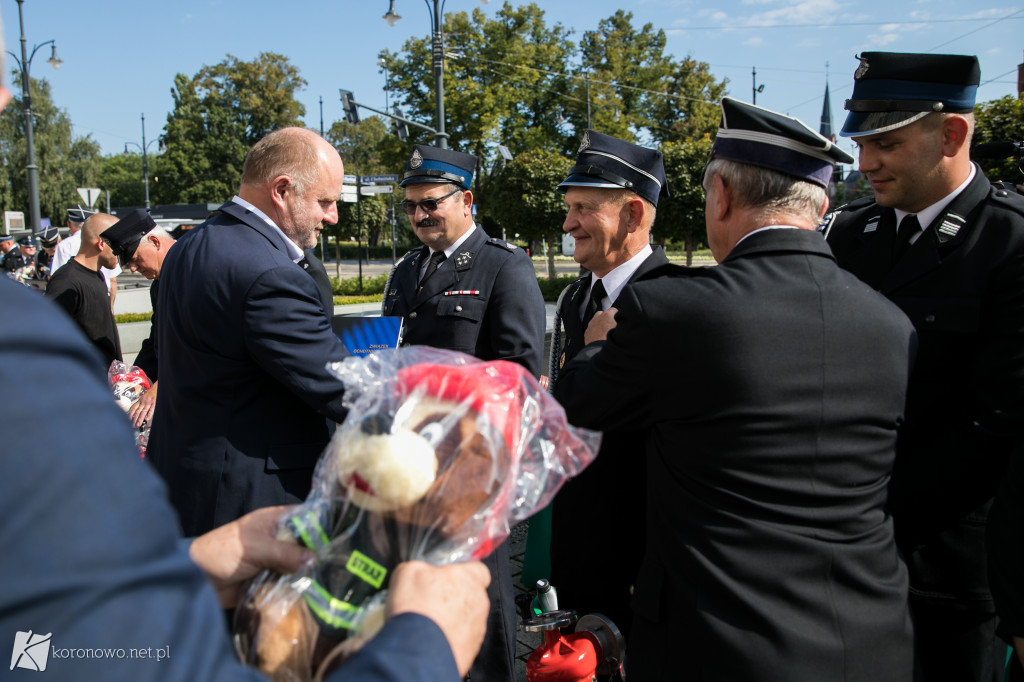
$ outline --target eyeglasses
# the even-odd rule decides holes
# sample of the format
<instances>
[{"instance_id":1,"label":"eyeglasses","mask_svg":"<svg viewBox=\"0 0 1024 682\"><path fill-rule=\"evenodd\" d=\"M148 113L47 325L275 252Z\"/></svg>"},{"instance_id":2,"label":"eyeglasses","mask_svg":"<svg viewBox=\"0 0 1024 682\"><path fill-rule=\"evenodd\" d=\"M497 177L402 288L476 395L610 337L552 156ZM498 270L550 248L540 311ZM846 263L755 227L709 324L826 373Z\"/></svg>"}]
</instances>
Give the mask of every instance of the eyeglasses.
<instances>
[{"instance_id":1,"label":"eyeglasses","mask_svg":"<svg viewBox=\"0 0 1024 682\"><path fill-rule=\"evenodd\" d=\"M459 188L440 197L425 199L417 202L406 200L401 201L398 204L406 215L413 216L416 212L418 206L427 212L432 212L436 211L440 202L456 193L464 191Z\"/></svg>"}]
</instances>

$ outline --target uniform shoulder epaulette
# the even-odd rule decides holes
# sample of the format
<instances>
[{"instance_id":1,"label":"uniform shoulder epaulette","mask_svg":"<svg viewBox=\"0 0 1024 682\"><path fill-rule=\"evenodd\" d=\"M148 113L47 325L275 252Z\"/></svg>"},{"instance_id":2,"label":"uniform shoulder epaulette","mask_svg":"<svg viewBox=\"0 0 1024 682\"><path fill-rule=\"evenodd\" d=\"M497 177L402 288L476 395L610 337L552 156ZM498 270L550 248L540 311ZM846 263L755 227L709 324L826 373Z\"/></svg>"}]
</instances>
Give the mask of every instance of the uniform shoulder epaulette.
<instances>
[{"instance_id":1,"label":"uniform shoulder epaulette","mask_svg":"<svg viewBox=\"0 0 1024 682\"><path fill-rule=\"evenodd\" d=\"M415 255L420 249L415 247L414 249L410 250L403 255L396 261L395 266L399 265L405 260Z\"/></svg>"},{"instance_id":2,"label":"uniform shoulder epaulette","mask_svg":"<svg viewBox=\"0 0 1024 682\"><path fill-rule=\"evenodd\" d=\"M997 203L1001 206L1024 216L1024 195L1001 186L993 184L989 197L992 201Z\"/></svg>"},{"instance_id":3,"label":"uniform shoulder epaulette","mask_svg":"<svg viewBox=\"0 0 1024 682\"><path fill-rule=\"evenodd\" d=\"M486 243L496 246L501 247L511 252L516 251L519 247L506 241L499 238L489 237Z\"/></svg>"},{"instance_id":4,"label":"uniform shoulder epaulette","mask_svg":"<svg viewBox=\"0 0 1024 682\"><path fill-rule=\"evenodd\" d=\"M827 213L823 217L817 230L827 236L829 232L836 220L841 214L855 212L864 209L868 209L877 205L873 197L868 196L856 199L838 207Z\"/></svg>"}]
</instances>

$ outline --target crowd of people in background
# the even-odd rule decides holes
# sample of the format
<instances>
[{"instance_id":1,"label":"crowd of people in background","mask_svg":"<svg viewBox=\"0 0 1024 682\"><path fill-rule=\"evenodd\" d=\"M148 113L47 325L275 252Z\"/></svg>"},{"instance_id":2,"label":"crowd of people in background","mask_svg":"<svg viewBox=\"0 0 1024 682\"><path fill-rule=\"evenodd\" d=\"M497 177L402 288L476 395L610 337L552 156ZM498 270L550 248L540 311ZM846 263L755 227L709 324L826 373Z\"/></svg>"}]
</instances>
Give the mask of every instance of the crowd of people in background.
<instances>
[{"instance_id":1,"label":"crowd of people in background","mask_svg":"<svg viewBox=\"0 0 1024 682\"><path fill-rule=\"evenodd\" d=\"M869 52L860 55L843 135L853 140L874 196L831 208L826 194L836 165L854 158L801 121L727 97L702 181L708 242L716 267L670 265L655 230L658 201L671 192L660 152L592 130L585 131L570 175L558 185L582 275L560 295L545 367L545 306L530 257L516 245L487 235L473 217L474 155L413 144L402 180L402 208L419 243L396 263L383 294L382 314L403 317L402 345L426 345L519 364L547 384L573 424L605 433L595 464L567 484L530 532L551 540L533 543L568 609L609 615L625 635L629 680L979 682L1024 680L1024 381L1024 197L989 181L969 157L980 68L974 56ZM310 557L273 534L282 508L306 499L318 459L346 412L343 385L326 367L349 354L331 328L333 305L311 252L324 225L335 224L345 167L335 148L311 130L285 127L256 142L245 159L239 190L204 223L176 241L141 208L122 217L69 208L67 239L53 226L20 241L1 235L2 269L48 281L45 297L0 280L0 304L25 323L0 330L0 391L19 429L7 443L23 460L0 482L1 541L9 553L0 570L0 624L53 632L87 646L170 646L174 656L147 671L55 660L68 679L237 679L258 677L236 660L220 610L237 604L240 585L264 567L288 572ZM515 680L515 612L507 541L482 560L442 568L407 562L391 577L387 625L344 669L339 680ZM152 331L137 359L155 384L124 419L105 388L104 371L122 355L111 307L122 268L152 279ZM132 458L131 428L153 427L145 461ZM50 413L68 405L61 429L47 428Z\"/></svg>"}]
</instances>

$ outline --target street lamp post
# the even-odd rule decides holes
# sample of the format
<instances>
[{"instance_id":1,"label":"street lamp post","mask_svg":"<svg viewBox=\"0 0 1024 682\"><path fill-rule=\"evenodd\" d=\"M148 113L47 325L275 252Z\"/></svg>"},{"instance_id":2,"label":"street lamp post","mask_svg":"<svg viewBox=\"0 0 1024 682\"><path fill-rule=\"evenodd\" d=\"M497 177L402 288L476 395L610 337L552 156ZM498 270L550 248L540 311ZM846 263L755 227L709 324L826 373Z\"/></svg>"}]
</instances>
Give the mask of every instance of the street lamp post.
<instances>
[{"instance_id":1,"label":"street lamp post","mask_svg":"<svg viewBox=\"0 0 1024 682\"><path fill-rule=\"evenodd\" d=\"M444 7L444 0L439 4L439 0L424 0L431 17L432 31L432 61L435 83L435 145L440 148L447 148L448 135L445 131L445 122L443 68L444 49L441 29ZM393 26L402 17L394 11L394 0L390 0L389 10L383 17L389 26ZM487 4L490 0L481 0L482 4Z\"/></svg>"},{"instance_id":2,"label":"street lamp post","mask_svg":"<svg viewBox=\"0 0 1024 682\"><path fill-rule=\"evenodd\" d=\"M34 46L30 56L27 51L22 8L24 0L16 0L18 5L20 33L21 55L20 60L14 53L7 51L18 63L22 78L22 101L25 123L27 154L27 164L26 168L29 197L30 219L33 233L39 232L41 228L39 200L38 175L38 168L35 164L33 127L34 121L31 106L30 79L30 70L31 62L38 50L45 45L51 45L52 49L51 56L47 61L54 69L58 69L62 62L56 54L55 40L50 40Z\"/></svg>"},{"instance_id":3,"label":"street lamp post","mask_svg":"<svg viewBox=\"0 0 1024 682\"><path fill-rule=\"evenodd\" d=\"M757 84L756 73L756 66L752 68L752 103L756 106L756 97L758 93L763 92L765 87L763 83L759 85Z\"/></svg>"},{"instance_id":4,"label":"street lamp post","mask_svg":"<svg viewBox=\"0 0 1024 682\"><path fill-rule=\"evenodd\" d=\"M144 186L145 190L145 207L148 211L150 207L150 201L148 177L148 162L147 155L148 145L158 141L154 139L147 144L145 136L145 119L144 114L141 114L142 136L142 145L132 142L126 142L124 153L127 157L129 153L127 146L130 144L139 148L142 153Z\"/></svg>"}]
</instances>

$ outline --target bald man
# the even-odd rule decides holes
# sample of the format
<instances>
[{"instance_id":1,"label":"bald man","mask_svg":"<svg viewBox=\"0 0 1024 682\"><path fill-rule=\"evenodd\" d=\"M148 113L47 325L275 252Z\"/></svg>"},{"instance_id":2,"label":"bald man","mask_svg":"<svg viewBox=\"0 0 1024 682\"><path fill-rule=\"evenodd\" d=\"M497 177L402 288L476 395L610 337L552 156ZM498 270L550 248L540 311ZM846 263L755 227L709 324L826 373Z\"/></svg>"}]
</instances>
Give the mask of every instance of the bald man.
<instances>
[{"instance_id":1,"label":"bald man","mask_svg":"<svg viewBox=\"0 0 1024 682\"><path fill-rule=\"evenodd\" d=\"M335 224L344 171L339 154L319 136L305 129L287 128L269 134L252 148L244 163L239 194L219 208L214 217L179 239L163 260L157 304L161 319L155 343L160 375L160 386L147 456L165 479L186 536L199 535L261 506L299 502L309 493L314 465L330 438L331 423L343 420L342 384L326 370L326 364L349 355L333 332L316 282L303 270L304 250L313 247L324 223Z\"/></svg>"},{"instance_id":2,"label":"bald man","mask_svg":"<svg viewBox=\"0 0 1024 682\"><path fill-rule=\"evenodd\" d=\"M110 268L117 266L117 257L101 237L102 233L117 221L116 217L101 212L86 219L81 232L81 243L78 253L63 267L54 274L46 290L46 296L62 307L100 352L106 369L114 360L122 360L122 355L118 333L111 308L110 298L101 267Z\"/></svg>"}]
</instances>

